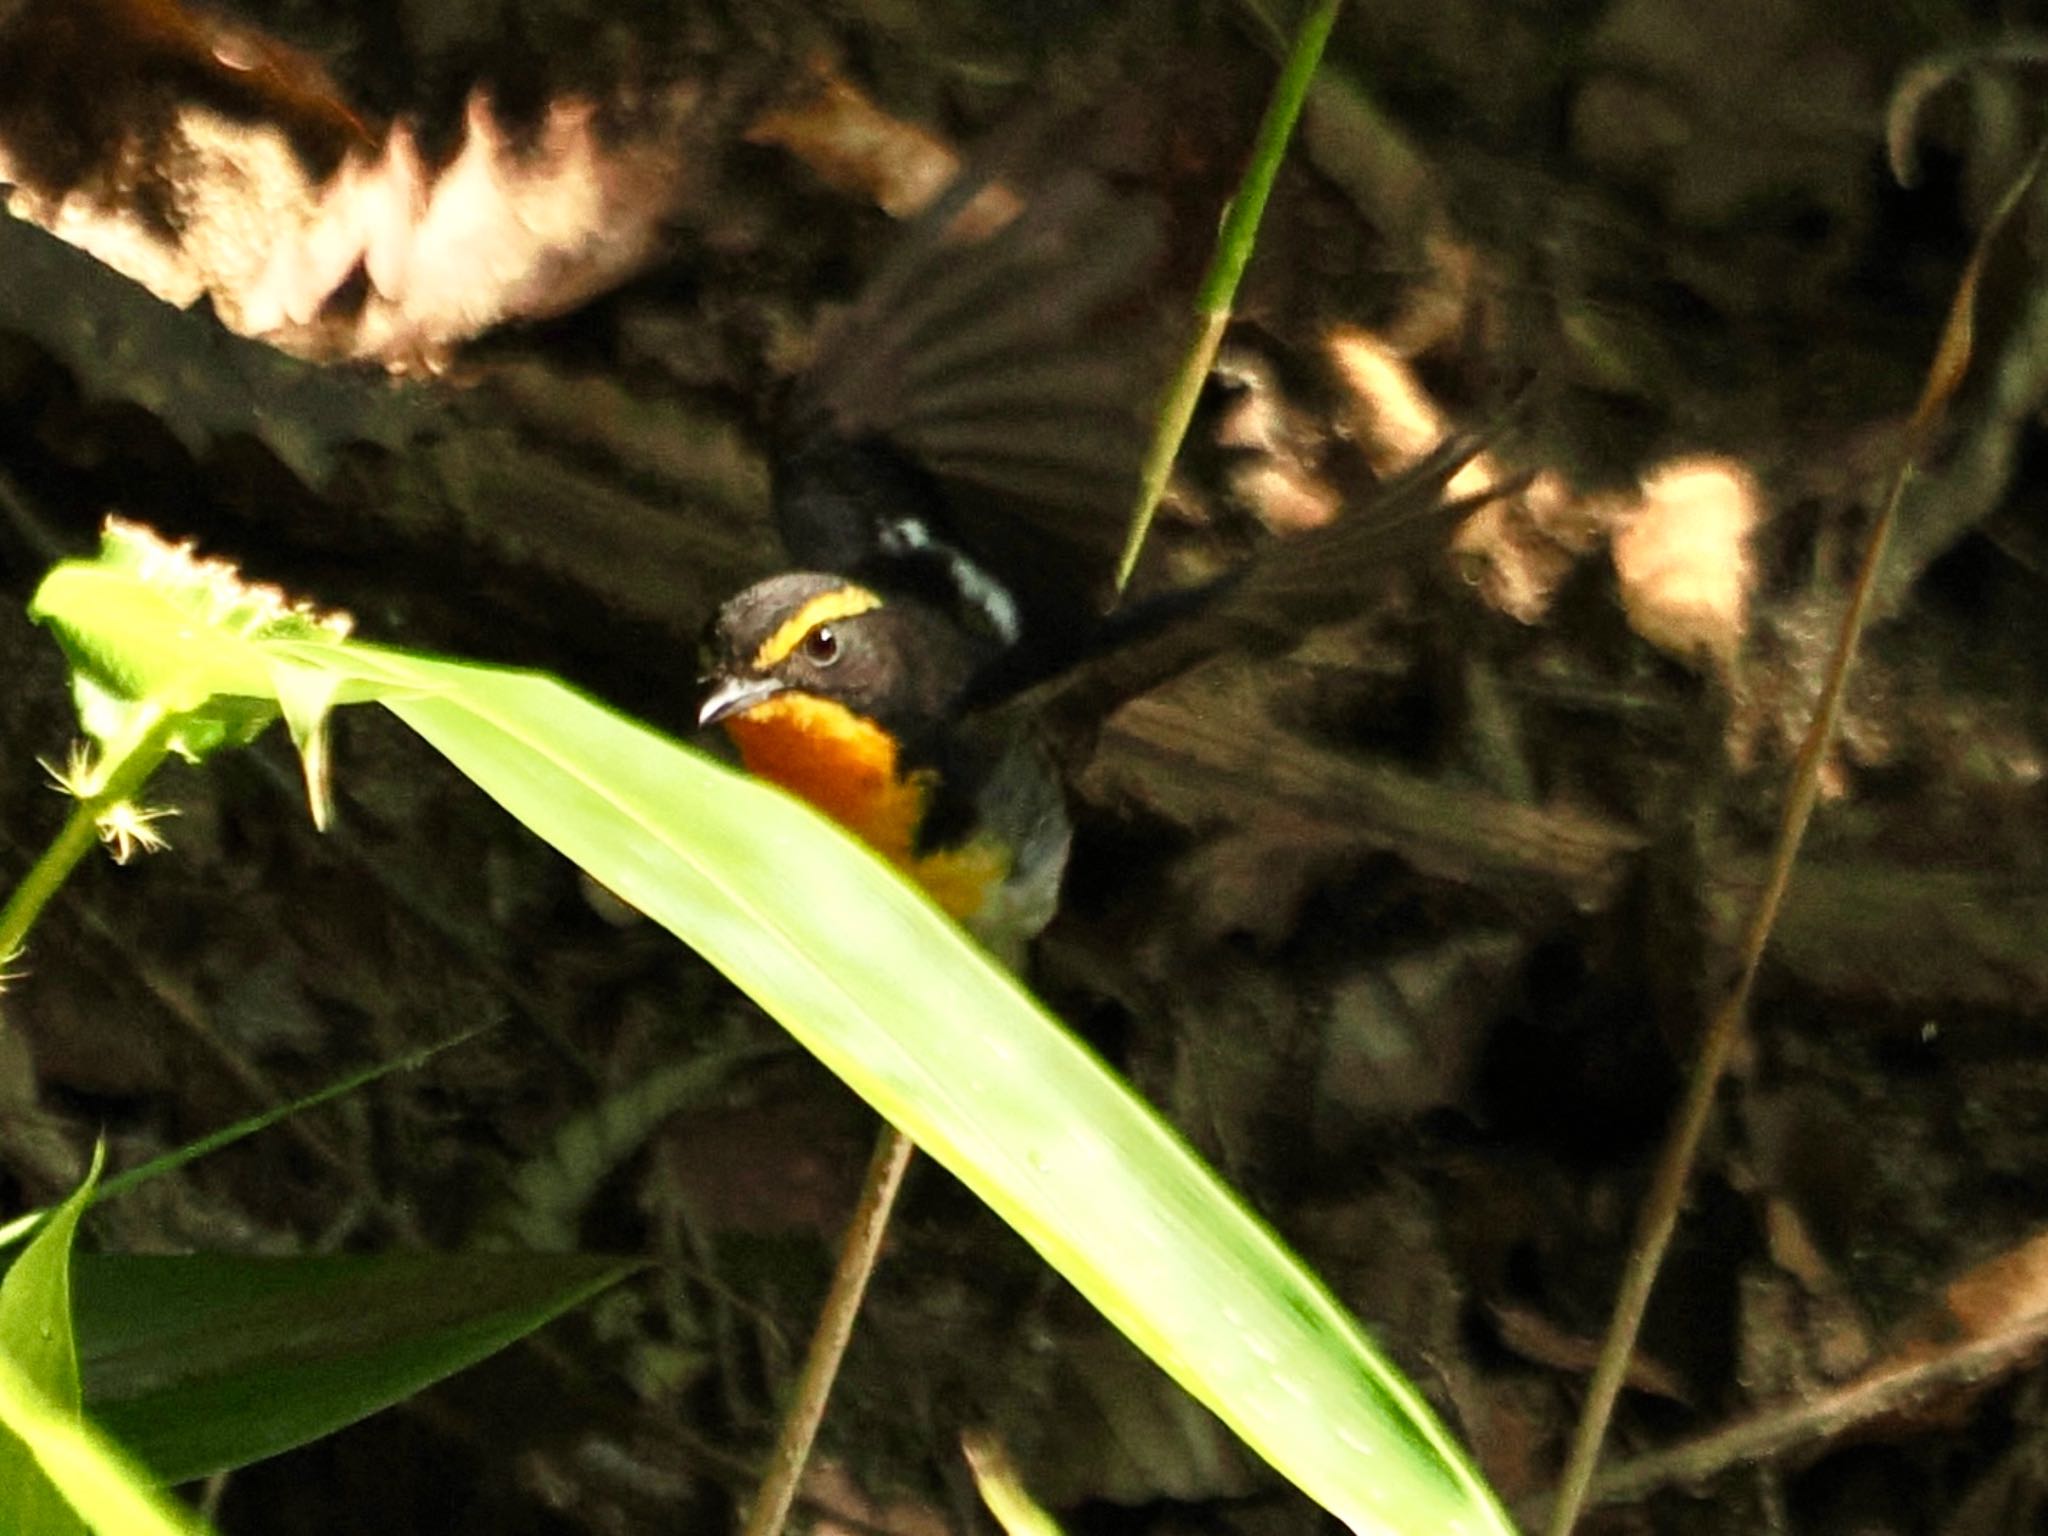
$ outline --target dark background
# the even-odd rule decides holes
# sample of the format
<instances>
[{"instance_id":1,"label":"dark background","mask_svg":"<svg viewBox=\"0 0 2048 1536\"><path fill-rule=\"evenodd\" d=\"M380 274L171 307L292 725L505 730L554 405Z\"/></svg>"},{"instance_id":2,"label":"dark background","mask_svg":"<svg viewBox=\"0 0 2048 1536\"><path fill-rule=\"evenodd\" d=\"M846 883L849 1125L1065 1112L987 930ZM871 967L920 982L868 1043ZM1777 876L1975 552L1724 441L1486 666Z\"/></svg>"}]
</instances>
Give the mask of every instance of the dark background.
<instances>
[{"instance_id":1,"label":"dark background","mask_svg":"<svg viewBox=\"0 0 2048 1536\"><path fill-rule=\"evenodd\" d=\"M1523 536L1556 590L1524 614L1446 571L1279 662L1214 667L1112 730L1079 786L1071 906L1040 946L1033 979L1325 1275L1455 1426L1510 1502L1550 1487L1610 1304L1647 1167L1761 872L1793 746L1951 294L1986 211L2032 150L2038 65L1981 68L1931 101L1911 189L1885 167L1886 102L1918 63L2013 36L1993 6L1374 1L1340 16L1319 102L1279 182L1219 382L1198 421L1166 535L1191 563L1228 559L1305 484L1349 504L1371 485L1372 404L1330 359L1333 327L1393 337L1447 421L1479 419L1517 383L1540 380L1514 463L1560 475L1577 511ZM238 22L317 57L372 140L408 117L432 166L456 154L471 93L485 84L516 141L571 92L602 104L605 143L632 143L663 91L691 96L657 253L611 292L447 350L436 375L296 358L170 307L26 222L0 230L0 877L24 870L64 814L39 768L74 732L59 654L21 613L39 574L116 510L354 615L367 637L549 667L673 728L686 724L696 633L718 598L778 562L765 517L764 407L825 303L846 297L891 237L871 198L747 130L824 73L947 143L968 144L1047 96L1091 105L1075 152L1166 199L1182 278L1199 270L1277 65L1257 7L878 0L843 7L533 4L247 5ZM2024 1262L2042 1223L2048 986L2041 514L2033 423L2043 398L2037 194L1991 252L1973 369L1911 498L1817 821L1607 1449L1621 1462L1898 1363L2025 1331L2040 1308ZM773 1030L673 941L611 910L391 721L366 711L337 721L337 828L315 835L283 741L162 778L174 853L81 871L38 929L0 1030L0 1204L42 1202L72 1186L100 1128L119 1167L363 1065L484 1022L487 1040L111 1206L94 1219L105 1246L279 1252L479 1243L508 1223L507 1186L569 1118L624 1103L655 1065L773 1037ZM227 1483L217 1515L225 1531L631 1532L721 1525L749 1485L871 1136L863 1109L793 1050L644 1132L619 1130L560 1242L658 1255L659 1274L413 1405ZM918 1171L831 1413L812 1505L850 1529L985 1529L955 1450L961 1429L994 1426L1073 1530L1289 1532L1324 1523L1136 1357L944 1174ZM1970 1535L2037 1528L2044 1443L2039 1386L2017 1346L1993 1381L1851 1429L1819 1424L1697 1487L1671 1479L1591 1517L1603 1531ZM1645 473L1699 453L1745 465L1761 490L1741 642L1714 662L1660 652L1630 627L1605 548ZM0 145L35 90L102 96L105 121L52 108L42 145L209 85L138 79L115 41L57 81L0 76Z\"/></svg>"}]
</instances>

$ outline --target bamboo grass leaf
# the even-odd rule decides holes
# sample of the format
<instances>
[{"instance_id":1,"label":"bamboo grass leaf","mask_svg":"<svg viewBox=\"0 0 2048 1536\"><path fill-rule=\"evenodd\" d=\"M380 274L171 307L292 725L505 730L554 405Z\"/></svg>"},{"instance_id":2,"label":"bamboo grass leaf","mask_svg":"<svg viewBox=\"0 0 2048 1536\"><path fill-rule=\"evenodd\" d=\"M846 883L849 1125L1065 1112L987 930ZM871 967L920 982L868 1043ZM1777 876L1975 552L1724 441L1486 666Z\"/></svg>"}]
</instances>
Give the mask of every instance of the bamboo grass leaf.
<instances>
[{"instance_id":1,"label":"bamboo grass leaf","mask_svg":"<svg viewBox=\"0 0 2048 1536\"><path fill-rule=\"evenodd\" d=\"M220 681L242 687L281 660L333 671L339 699L378 698L514 815L603 884L704 954L850 1085L986 1201L1136 1343L1298 1486L1361 1533L1505 1534L1511 1525L1451 1437L1334 1299L1155 1114L897 872L810 809L539 674L477 666L332 640L257 636L219 666ZM191 622L149 625L107 581L77 582L61 566L38 595L36 613L121 676L156 668L186 687L203 686L220 651L210 639L185 649ZM118 653L139 644L154 652L146 666Z\"/></svg>"},{"instance_id":2,"label":"bamboo grass leaf","mask_svg":"<svg viewBox=\"0 0 2048 1536\"><path fill-rule=\"evenodd\" d=\"M81 1258L78 1270L78 1336L87 1408L161 1483L179 1484L278 1454L347 1426L497 1352L643 1267L638 1259L584 1255L398 1253L385 1255L259 1258L219 1255Z\"/></svg>"},{"instance_id":3,"label":"bamboo grass leaf","mask_svg":"<svg viewBox=\"0 0 2048 1536\"><path fill-rule=\"evenodd\" d=\"M71 1297L71 1249L78 1222L92 1201L104 1149L96 1149L93 1165L81 1187L52 1213L38 1234L0 1280L0 1360L19 1373L23 1385L53 1417L78 1421L81 1411L79 1363L73 1331ZM29 1536L83 1536L86 1528L69 1497L43 1470L41 1447L0 1412L0 1531Z\"/></svg>"}]
</instances>

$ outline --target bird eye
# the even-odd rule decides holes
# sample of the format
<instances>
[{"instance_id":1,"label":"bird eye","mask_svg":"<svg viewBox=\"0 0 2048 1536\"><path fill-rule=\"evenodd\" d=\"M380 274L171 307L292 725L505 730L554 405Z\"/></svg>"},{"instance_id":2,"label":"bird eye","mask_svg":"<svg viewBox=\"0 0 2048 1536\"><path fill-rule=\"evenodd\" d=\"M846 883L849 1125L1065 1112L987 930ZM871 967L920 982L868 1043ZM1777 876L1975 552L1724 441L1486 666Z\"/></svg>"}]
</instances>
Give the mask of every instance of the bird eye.
<instances>
[{"instance_id":1,"label":"bird eye","mask_svg":"<svg viewBox=\"0 0 2048 1536\"><path fill-rule=\"evenodd\" d=\"M838 660L841 648L838 636L830 625L820 624L812 629L804 638L801 648L805 659L817 667L830 666Z\"/></svg>"}]
</instances>

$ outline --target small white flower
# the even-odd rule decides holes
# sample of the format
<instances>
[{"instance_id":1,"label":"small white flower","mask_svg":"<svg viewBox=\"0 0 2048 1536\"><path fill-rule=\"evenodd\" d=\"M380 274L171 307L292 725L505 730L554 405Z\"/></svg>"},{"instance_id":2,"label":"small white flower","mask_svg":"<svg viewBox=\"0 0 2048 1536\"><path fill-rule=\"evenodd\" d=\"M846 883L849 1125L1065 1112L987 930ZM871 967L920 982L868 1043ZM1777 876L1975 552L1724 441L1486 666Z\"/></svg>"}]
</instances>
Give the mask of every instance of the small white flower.
<instances>
[{"instance_id":1,"label":"small white flower","mask_svg":"<svg viewBox=\"0 0 2048 1536\"><path fill-rule=\"evenodd\" d=\"M99 764L92 746L83 740L74 740L68 750L65 764L61 769L46 759L38 758L38 763L49 776L50 787L58 792L82 801L91 798L99 789Z\"/></svg>"},{"instance_id":2,"label":"small white flower","mask_svg":"<svg viewBox=\"0 0 2048 1536\"><path fill-rule=\"evenodd\" d=\"M125 865L137 852L154 853L168 848L168 841L152 824L166 817L177 814L175 808L146 808L129 801L121 801L109 807L98 816L97 825L101 841L109 847L116 864Z\"/></svg>"}]
</instances>

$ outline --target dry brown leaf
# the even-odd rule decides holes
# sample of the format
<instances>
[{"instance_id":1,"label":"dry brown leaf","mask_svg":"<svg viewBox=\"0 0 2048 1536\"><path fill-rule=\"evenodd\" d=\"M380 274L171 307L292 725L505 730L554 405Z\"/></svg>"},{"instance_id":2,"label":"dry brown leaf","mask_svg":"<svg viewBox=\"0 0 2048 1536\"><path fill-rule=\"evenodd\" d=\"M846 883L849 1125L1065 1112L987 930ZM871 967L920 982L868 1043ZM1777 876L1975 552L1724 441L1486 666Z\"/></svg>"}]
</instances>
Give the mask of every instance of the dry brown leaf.
<instances>
[{"instance_id":1,"label":"dry brown leaf","mask_svg":"<svg viewBox=\"0 0 2048 1536\"><path fill-rule=\"evenodd\" d=\"M863 1490L846 1464L836 1459L815 1459L804 1474L802 1496L815 1515L811 1529L818 1536L950 1536L951 1527L943 1514L931 1506L906 1499L885 1501Z\"/></svg>"},{"instance_id":2,"label":"dry brown leaf","mask_svg":"<svg viewBox=\"0 0 2048 1536\"><path fill-rule=\"evenodd\" d=\"M821 64L811 70L808 91L762 114L745 132L748 142L784 148L806 164L821 180L837 190L866 198L895 218L907 218L926 206L960 173L961 159L948 144L923 127L888 114L856 87Z\"/></svg>"},{"instance_id":3,"label":"dry brown leaf","mask_svg":"<svg viewBox=\"0 0 2048 1536\"><path fill-rule=\"evenodd\" d=\"M1466 520L1451 543L1467 578L1490 607L1524 624L1534 624L1546 614L1556 593L1584 555L1596 547L1615 511L1612 500L1584 498L1573 492L1557 475L1541 472L1516 496L1497 499L1480 508Z\"/></svg>"},{"instance_id":4,"label":"dry brown leaf","mask_svg":"<svg viewBox=\"0 0 2048 1536\"><path fill-rule=\"evenodd\" d=\"M1246 347L1229 347L1219 352L1211 376L1233 389L1232 398L1215 423L1214 441L1243 455L1227 470L1230 491L1268 530L1283 535L1326 525L1339 513L1340 495L1310 464L1321 442L1321 432L1289 399L1270 363Z\"/></svg>"},{"instance_id":5,"label":"dry brown leaf","mask_svg":"<svg viewBox=\"0 0 2048 1536\"><path fill-rule=\"evenodd\" d=\"M1422 459L1447 437L1451 424L1447 415L1430 396L1405 357L1390 343L1364 328L1340 327L1330 333L1326 347L1339 379L1349 394L1348 422L1376 472L1389 476ZM1487 455L1475 456L1446 486L1447 499L1474 494L1503 478Z\"/></svg>"},{"instance_id":6,"label":"dry brown leaf","mask_svg":"<svg viewBox=\"0 0 2048 1536\"><path fill-rule=\"evenodd\" d=\"M1766 1372L1754 1366L1744 1368L1743 1378L1753 1393L1768 1383L1780 1387L1807 1387L1816 1375L1823 1381L1842 1381L1869 1366L1875 1349L1867 1324L1844 1280L1828 1262L1796 1206L1787 1197L1767 1195L1763 1207L1765 1241L1775 1268L1796 1285L1799 1294L1780 1297L1785 1316L1768 1322L1748 1317L1743 1330L1745 1349L1755 1353L1773 1348L1798 1355L1778 1381L1770 1382ZM1765 1281L1760 1276L1757 1284L1745 1287L1749 1300L1758 1300ZM1755 1337L1761 1328L1773 1335L1768 1341Z\"/></svg>"},{"instance_id":7,"label":"dry brown leaf","mask_svg":"<svg viewBox=\"0 0 2048 1536\"><path fill-rule=\"evenodd\" d=\"M1630 626L1646 641L1680 660L1708 665L1732 682L1748 622L1748 603L1755 576L1748 540L1764 514L1760 491L1745 468L1731 459L1700 457L1670 461L1644 478L1641 498L1612 539L1612 556Z\"/></svg>"},{"instance_id":8,"label":"dry brown leaf","mask_svg":"<svg viewBox=\"0 0 2048 1536\"><path fill-rule=\"evenodd\" d=\"M1452 544L1470 580L1490 606L1526 624L1541 619L1558 587L1584 554L1595 548L1605 533L1606 507L1574 494L1558 476L1542 472L1517 495L1493 500L1468 517ZM1331 331L1326 346L1339 380L1350 398L1345 422L1376 472L1389 477L1421 459L1447 437L1453 423L1428 393L1404 355L1391 342L1362 329L1346 327ZM1473 495L1508 478L1491 454L1477 454L1446 485L1446 498Z\"/></svg>"},{"instance_id":9,"label":"dry brown leaf","mask_svg":"<svg viewBox=\"0 0 2048 1536\"><path fill-rule=\"evenodd\" d=\"M805 91L762 114L746 131L747 141L786 149L835 190L863 197L896 219L909 219L931 204L963 170L963 158L948 143L922 125L892 115L825 64L813 64ZM965 239L980 238L1015 216L1021 205L1014 193L1000 184L984 188L963 211L957 231Z\"/></svg>"},{"instance_id":10,"label":"dry brown leaf","mask_svg":"<svg viewBox=\"0 0 2048 1536\"><path fill-rule=\"evenodd\" d=\"M2043 1229L1958 1276L1945 1287L1940 1300L1907 1324L1883 1359L1849 1385L1902 1379L1979 1357L1989 1363L1962 1371L1939 1392L1924 1393L1897 1411L1897 1418L1911 1424L1952 1422L2004 1375L2048 1354L2048 1229Z\"/></svg>"},{"instance_id":11,"label":"dry brown leaf","mask_svg":"<svg viewBox=\"0 0 2048 1536\"><path fill-rule=\"evenodd\" d=\"M1966 1337L1978 1338L2013 1329L2048 1312L2048 1231L2041 1232L1963 1274L1947 1287L1944 1297L1945 1309Z\"/></svg>"},{"instance_id":12,"label":"dry brown leaf","mask_svg":"<svg viewBox=\"0 0 2048 1536\"><path fill-rule=\"evenodd\" d=\"M596 102L561 98L547 107L530 133L514 135L481 93L469 101L461 149L444 168L427 165L412 127L367 128L313 63L253 32L206 23L166 0L27 0L0 23L0 73L11 89L0 119L0 179L15 183L8 207L182 308L208 297L227 328L305 357L378 361L394 368L438 365L456 345L503 321L562 313L648 262L689 180L676 129L696 103L686 86L647 106L633 135L601 132Z\"/></svg>"},{"instance_id":13,"label":"dry brown leaf","mask_svg":"<svg viewBox=\"0 0 2048 1536\"><path fill-rule=\"evenodd\" d=\"M438 175L425 171L413 133L403 123L393 130L377 160L353 158L318 192L301 240L279 244L245 301L246 331L270 339L321 331L321 315L340 282L360 264L369 279L372 297L340 339L346 355L401 363L411 354L432 361L456 344L507 320L564 313L644 266L659 248L661 219L673 209L686 183L686 169L661 135L608 144L599 129L596 103L570 98L551 103L529 143L515 143L485 97L469 102L461 151ZM685 94L669 105L687 111Z\"/></svg>"}]
</instances>

